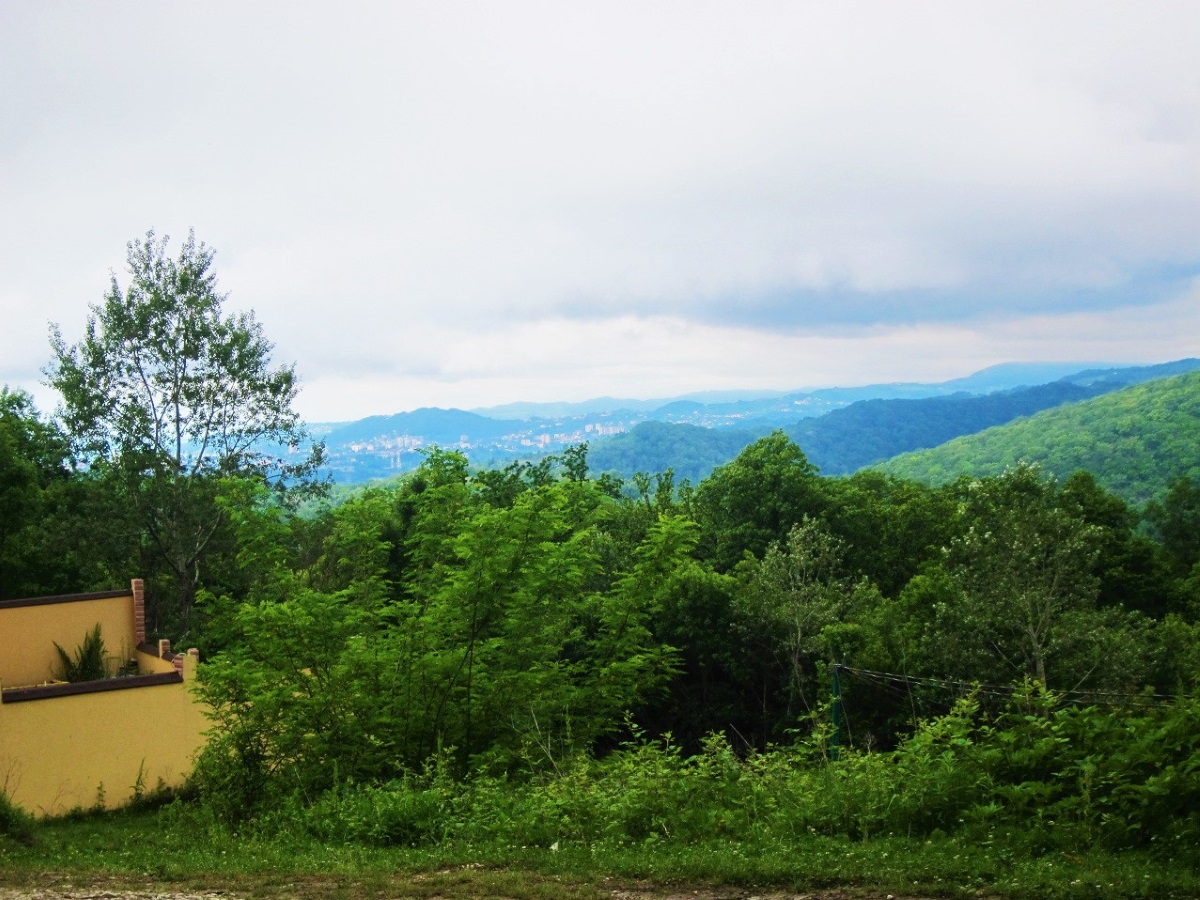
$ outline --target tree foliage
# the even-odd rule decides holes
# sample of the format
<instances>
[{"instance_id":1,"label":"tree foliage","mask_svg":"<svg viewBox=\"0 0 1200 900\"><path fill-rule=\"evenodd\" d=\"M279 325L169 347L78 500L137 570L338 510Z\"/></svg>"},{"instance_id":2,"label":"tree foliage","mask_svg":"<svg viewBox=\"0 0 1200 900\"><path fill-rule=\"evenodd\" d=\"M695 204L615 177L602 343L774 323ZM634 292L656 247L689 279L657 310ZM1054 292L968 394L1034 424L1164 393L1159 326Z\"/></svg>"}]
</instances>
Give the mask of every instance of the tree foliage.
<instances>
[{"instance_id":1,"label":"tree foliage","mask_svg":"<svg viewBox=\"0 0 1200 900\"><path fill-rule=\"evenodd\" d=\"M789 717L813 711L817 698L811 687L817 659L835 663L838 649L831 644L834 627L851 619L855 607L867 602L874 591L864 583L847 579L842 568L842 544L815 520L807 517L790 529L786 541L770 545L761 560L749 557L738 571L744 583L737 599L738 624L765 660L773 658L782 673L790 708Z\"/></svg>"},{"instance_id":2,"label":"tree foliage","mask_svg":"<svg viewBox=\"0 0 1200 900\"><path fill-rule=\"evenodd\" d=\"M41 421L29 396L22 392L11 392L5 387L0 392L0 599L26 595L23 591L36 582L36 569L41 561L36 551L38 525L50 502L48 494L54 483L69 477L67 443L54 426Z\"/></svg>"},{"instance_id":3,"label":"tree foliage","mask_svg":"<svg viewBox=\"0 0 1200 900\"><path fill-rule=\"evenodd\" d=\"M110 476L123 486L124 499L137 510L150 544L177 584L178 615L186 626L200 581L201 563L222 521L214 505L221 477L253 476L286 491L310 484L320 460L320 448L306 445L306 432L292 406L298 388L292 366L271 366L272 347L252 313L226 314L212 268L214 252L189 234L175 258L168 256L168 239L151 233L127 246L128 285L123 288L114 274L102 303L92 305L82 340L69 345L56 325L50 331L54 358L47 370L49 382L63 397L61 420L82 458L93 471Z\"/></svg>"},{"instance_id":4,"label":"tree foliage","mask_svg":"<svg viewBox=\"0 0 1200 900\"><path fill-rule=\"evenodd\" d=\"M1072 516L1055 502L1056 485L1042 478L1036 469L1022 466L994 479L966 483L963 504L968 527L951 543L950 561L967 605L967 625L986 635L996 653L1008 663L1014 676L1031 676L1045 686L1048 666L1065 636L1071 613L1095 609L1099 585L1093 570L1099 549L1096 528Z\"/></svg>"},{"instance_id":5,"label":"tree foliage","mask_svg":"<svg viewBox=\"0 0 1200 900\"><path fill-rule=\"evenodd\" d=\"M0 388L0 600L110 588L114 573L122 569L120 561L130 558L131 543L124 529L125 510L110 503L111 495L94 479L75 470L68 439L55 423L43 420L27 393ZM116 576L123 580L127 569Z\"/></svg>"},{"instance_id":6,"label":"tree foliage","mask_svg":"<svg viewBox=\"0 0 1200 900\"><path fill-rule=\"evenodd\" d=\"M612 565L606 565L606 513L617 502L592 482L571 477L526 486L509 502L493 505L494 484L469 478L462 455L435 451L409 481L396 490L372 492L329 513L320 558L305 568L279 559L279 541L244 543L254 549L242 562L260 573L248 602L213 598L235 640L205 667L203 690L220 728L201 766L211 790L250 808L267 796L332 787L339 778L384 780L419 771L434 754L447 751L459 764L508 766L531 750L547 759L591 744L620 726L623 714L663 689L675 671L675 653L650 631L695 543L695 527L681 518L661 517ZM263 523L247 518L244 528L258 530Z\"/></svg>"},{"instance_id":7,"label":"tree foliage","mask_svg":"<svg viewBox=\"0 0 1200 900\"><path fill-rule=\"evenodd\" d=\"M1172 480L1162 501L1149 504L1146 513L1149 523L1165 549L1179 569L1186 571L1200 564L1200 479L1181 476Z\"/></svg>"},{"instance_id":8,"label":"tree foliage","mask_svg":"<svg viewBox=\"0 0 1200 900\"><path fill-rule=\"evenodd\" d=\"M705 528L706 550L719 570L728 571L748 552L758 557L773 543L784 540L791 527L806 515L817 516L824 510L824 498L816 471L799 447L778 431L748 446L731 462L719 468L696 489L694 511L698 522Z\"/></svg>"}]
</instances>

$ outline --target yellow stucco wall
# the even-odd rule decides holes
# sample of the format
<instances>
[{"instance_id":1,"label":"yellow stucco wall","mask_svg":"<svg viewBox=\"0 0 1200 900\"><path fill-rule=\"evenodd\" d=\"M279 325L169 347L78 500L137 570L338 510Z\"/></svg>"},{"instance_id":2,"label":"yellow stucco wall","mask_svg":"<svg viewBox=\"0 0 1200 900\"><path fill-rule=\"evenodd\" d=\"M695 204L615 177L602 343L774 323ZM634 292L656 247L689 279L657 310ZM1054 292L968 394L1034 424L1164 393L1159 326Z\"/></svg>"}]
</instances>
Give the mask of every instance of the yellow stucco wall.
<instances>
[{"instance_id":1,"label":"yellow stucco wall","mask_svg":"<svg viewBox=\"0 0 1200 900\"><path fill-rule=\"evenodd\" d=\"M55 642L71 655L99 622L112 670L134 657L136 645L133 596L129 594L112 598L90 599L0 609L0 689L41 684L53 679L60 664Z\"/></svg>"},{"instance_id":2,"label":"yellow stucco wall","mask_svg":"<svg viewBox=\"0 0 1200 900\"><path fill-rule=\"evenodd\" d=\"M134 655L138 663L138 674L156 674L176 671L173 662L138 649Z\"/></svg>"},{"instance_id":3,"label":"yellow stucco wall","mask_svg":"<svg viewBox=\"0 0 1200 900\"><path fill-rule=\"evenodd\" d=\"M192 696L190 682L178 683L0 704L0 787L17 805L39 816L64 813L76 807L91 808L101 802L110 809L132 800L140 774L144 791L153 790L160 782L171 787L180 785L192 768L194 757L203 744L202 733L208 725L201 704Z\"/></svg>"},{"instance_id":4,"label":"yellow stucco wall","mask_svg":"<svg viewBox=\"0 0 1200 900\"><path fill-rule=\"evenodd\" d=\"M147 793L160 785L178 787L190 772L208 724L203 707L190 690L198 661L190 654L183 655L183 682L138 685L135 681L102 681L89 684L120 688L74 694L66 687L23 692L17 689L51 682L60 664L55 642L72 654L96 624L100 624L112 671L134 658L140 675L160 675L177 672L173 661L137 647L139 619L134 593L141 594L142 582L135 579L129 592L0 602L0 700L0 744L0 788L14 803L37 815L57 815L77 808L118 807L133 798L139 785Z\"/></svg>"}]
</instances>

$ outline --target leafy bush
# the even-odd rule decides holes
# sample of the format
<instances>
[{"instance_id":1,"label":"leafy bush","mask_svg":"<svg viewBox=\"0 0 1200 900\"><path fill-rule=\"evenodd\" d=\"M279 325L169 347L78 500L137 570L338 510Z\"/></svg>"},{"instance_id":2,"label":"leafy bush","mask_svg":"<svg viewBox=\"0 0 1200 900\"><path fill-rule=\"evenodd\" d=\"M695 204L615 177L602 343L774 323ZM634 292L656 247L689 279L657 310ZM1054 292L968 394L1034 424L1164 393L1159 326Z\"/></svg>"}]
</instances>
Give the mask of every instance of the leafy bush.
<instances>
[{"instance_id":1,"label":"leafy bush","mask_svg":"<svg viewBox=\"0 0 1200 900\"><path fill-rule=\"evenodd\" d=\"M324 842L343 843L360 843L377 846L416 846L436 842L443 830L444 799L434 790L415 779L405 778L379 786L347 785L326 792L310 808L301 804L297 812L309 832Z\"/></svg>"}]
</instances>

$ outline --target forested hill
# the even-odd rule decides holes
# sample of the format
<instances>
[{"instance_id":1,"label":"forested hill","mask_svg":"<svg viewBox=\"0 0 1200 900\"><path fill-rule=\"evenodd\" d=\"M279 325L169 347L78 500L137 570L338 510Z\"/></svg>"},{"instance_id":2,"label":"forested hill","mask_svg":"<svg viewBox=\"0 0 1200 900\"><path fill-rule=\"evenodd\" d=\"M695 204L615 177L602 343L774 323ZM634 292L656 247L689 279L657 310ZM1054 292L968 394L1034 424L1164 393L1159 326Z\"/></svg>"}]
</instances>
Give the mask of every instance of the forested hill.
<instances>
[{"instance_id":1,"label":"forested hill","mask_svg":"<svg viewBox=\"0 0 1200 900\"><path fill-rule=\"evenodd\" d=\"M909 451L935 447L947 441L1050 408L1087 399L1113 389L1107 382L1085 386L1063 381L1033 387L979 396L954 396L907 400L865 400L815 419L801 420L788 427L786 432L804 451L809 459L825 475L850 474L861 468Z\"/></svg>"},{"instance_id":2,"label":"forested hill","mask_svg":"<svg viewBox=\"0 0 1200 900\"><path fill-rule=\"evenodd\" d=\"M1113 389L1109 382L1084 386L1064 381L977 396L964 394L920 399L875 399L859 401L816 418L802 419L784 429L823 475L844 475L911 450L935 447L953 438L983 430L1044 409L1093 397ZM652 421L640 423L627 433L592 443L589 462L596 472L610 472L626 478L639 471L653 473L671 468L677 477L700 481L716 467L734 458L743 448L772 429L767 425L730 430Z\"/></svg>"},{"instance_id":3,"label":"forested hill","mask_svg":"<svg viewBox=\"0 0 1200 900\"><path fill-rule=\"evenodd\" d=\"M951 481L962 473L979 476L997 474L1021 461L1035 462L1062 479L1079 469L1090 471L1101 484L1129 502L1141 504L1161 494L1176 476L1200 477L1200 372L1154 381L1078 403L1038 413L1028 418L955 439L937 448L899 456L877 467L892 475L936 484Z\"/></svg>"},{"instance_id":4,"label":"forested hill","mask_svg":"<svg viewBox=\"0 0 1200 900\"><path fill-rule=\"evenodd\" d=\"M637 472L658 473L670 468L677 477L697 482L707 476L712 470L736 457L740 451L769 430L720 430L685 424L671 424L649 420L637 425L629 432L596 443L589 448L589 465L595 472L611 472L627 478Z\"/></svg>"},{"instance_id":5,"label":"forested hill","mask_svg":"<svg viewBox=\"0 0 1200 900\"><path fill-rule=\"evenodd\" d=\"M325 439L332 446L377 440L382 436L421 435L429 442L447 445L457 444L465 433L483 439L501 436L512 430L511 423L494 419L458 409L422 408L417 410L389 415L378 415L343 424L328 432Z\"/></svg>"}]
</instances>

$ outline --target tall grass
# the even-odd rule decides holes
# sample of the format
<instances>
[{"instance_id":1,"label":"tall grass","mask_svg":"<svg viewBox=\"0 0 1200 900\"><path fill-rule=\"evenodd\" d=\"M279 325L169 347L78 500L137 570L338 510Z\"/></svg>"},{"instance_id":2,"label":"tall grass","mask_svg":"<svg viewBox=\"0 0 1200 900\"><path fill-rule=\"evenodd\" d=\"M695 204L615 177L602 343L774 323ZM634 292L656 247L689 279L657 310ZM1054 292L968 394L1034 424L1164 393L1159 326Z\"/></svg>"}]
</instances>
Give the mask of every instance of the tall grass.
<instances>
[{"instance_id":1,"label":"tall grass","mask_svg":"<svg viewBox=\"0 0 1200 900\"><path fill-rule=\"evenodd\" d=\"M433 760L425 771L382 784L343 784L310 802L297 795L259 820L260 828L299 831L321 840L375 845L433 846L447 842L494 843L546 847L570 844L610 847L728 841L758 846L816 835L858 842L889 835L915 839L952 835L981 842L1014 841L1028 852L1151 849L1200 866L1200 706L1194 700L1134 711L1054 706L1053 697L1030 695L991 721L967 700L949 714L921 724L896 750L882 753L844 751L832 760L820 732L795 746L740 757L723 738L712 736L697 755L686 756L668 741L633 740L601 759L581 754L538 771L476 775L460 782L449 775L449 764Z\"/></svg>"},{"instance_id":2,"label":"tall grass","mask_svg":"<svg viewBox=\"0 0 1200 900\"><path fill-rule=\"evenodd\" d=\"M36 823L0 812L0 863L6 872L95 871L174 879L194 878L240 890L247 879L304 873L350 879L337 896L358 897L357 887L399 871L441 872L453 867L528 873L528 888L506 887L505 896L543 896L558 879L600 882L603 877L778 886L802 892L840 883L901 895L1090 898L1200 896L1200 708L1195 700L1121 710L1059 706L1049 694L1031 691L991 716L964 700L947 715L921 723L895 751L829 753L828 732L819 728L797 744L745 756L716 735L695 754L688 756L668 740L633 739L601 758L581 753L552 760L531 752L523 769L485 770L460 779L452 751L433 756L424 768L375 785L339 780L334 788L309 797L297 792L231 824L219 807L195 793L154 812L140 811ZM460 894L439 886L441 896L476 896L465 880ZM10 839L23 833L37 836L30 847Z\"/></svg>"},{"instance_id":3,"label":"tall grass","mask_svg":"<svg viewBox=\"0 0 1200 900\"><path fill-rule=\"evenodd\" d=\"M36 823L32 816L11 801L6 793L0 790L0 836L10 838L27 845L33 843Z\"/></svg>"}]
</instances>

